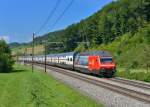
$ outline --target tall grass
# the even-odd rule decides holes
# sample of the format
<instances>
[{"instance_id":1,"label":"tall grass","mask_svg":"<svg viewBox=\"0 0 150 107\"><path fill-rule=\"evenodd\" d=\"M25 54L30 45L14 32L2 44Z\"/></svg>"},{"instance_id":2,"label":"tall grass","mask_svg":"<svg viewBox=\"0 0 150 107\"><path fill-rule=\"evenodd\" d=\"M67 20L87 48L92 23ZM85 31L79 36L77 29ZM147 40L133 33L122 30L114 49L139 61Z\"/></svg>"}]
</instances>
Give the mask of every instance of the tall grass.
<instances>
[{"instance_id":1,"label":"tall grass","mask_svg":"<svg viewBox=\"0 0 150 107\"><path fill-rule=\"evenodd\" d=\"M118 69L118 70L116 74L117 77L120 77L129 79L140 80L141 81L150 82L150 71L147 72L146 70L142 70L128 69L123 69L125 70L122 69Z\"/></svg>"}]
</instances>

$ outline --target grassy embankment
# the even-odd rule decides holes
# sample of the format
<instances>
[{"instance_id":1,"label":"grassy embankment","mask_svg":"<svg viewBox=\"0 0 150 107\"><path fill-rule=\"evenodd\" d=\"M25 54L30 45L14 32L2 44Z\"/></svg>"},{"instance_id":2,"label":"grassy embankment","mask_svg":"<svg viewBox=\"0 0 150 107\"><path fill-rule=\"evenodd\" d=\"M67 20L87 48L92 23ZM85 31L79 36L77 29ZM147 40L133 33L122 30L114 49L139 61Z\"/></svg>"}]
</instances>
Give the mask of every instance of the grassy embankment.
<instances>
[{"instance_id":1,"label":"grassy embankment","mask_svg":"<svg viewBox=\"0 0 150 107\"><path fill-rule=\"evenodd\" d=\"M0 107L102 107L102 105L100 105L94 101L89 98L84 96L77 92L73 89L68 86L67 86L56 80L52 77L45 74L41 72L36 72L32 73L30 68L18 65L16 65L15 68L14 72L8 73L1 73L0 76Z\"/></svg>"},{"instance_id":2,"label":"grassy embankment","mask_svg":"<svg viewBox=\"0 0 150 107\"><path fill-rule=\"evenodd\" d=\"M132 69L118 68L116 75L118 77L126 78L129 79L140 80L141 81L150 82L150 71L148 71L144 69Z\"/></svg>"}]
</instances>

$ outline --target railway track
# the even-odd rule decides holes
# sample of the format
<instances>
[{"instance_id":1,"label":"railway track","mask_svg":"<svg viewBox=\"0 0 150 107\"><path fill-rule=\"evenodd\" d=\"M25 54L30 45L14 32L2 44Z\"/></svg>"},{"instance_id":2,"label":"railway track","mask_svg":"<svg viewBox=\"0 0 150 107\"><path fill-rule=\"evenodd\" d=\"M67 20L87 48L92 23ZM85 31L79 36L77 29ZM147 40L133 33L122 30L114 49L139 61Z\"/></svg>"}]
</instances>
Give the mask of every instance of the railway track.
<instances>
[{"instance_id":1,"label":"railway track","mask_svg":"<svg viewBox=\"0 0 150 107\"><path fill-rule=\"evenodd\" d=\"M115 77L117 78L113 78L109 79L112 80L112 81L121 83L134 86L140 88L148 90L150 90L150 84L148 83L146 83L138 81L131 80L120 78Z\"/></svg>"},{"instance_id":2,"label":"railway track","mask_svg":"<svg viewBox=\"0 0 150 107\"><path fill-rule=\"evenodd\" d=\"M133 90L123 86L124 85L119 85L113 84L109 82L106 81L106 80L99 78L87 75L75 72L72 72L72 71L60 68L53 67L51 66L47 66L47 69L49 69L53 71L61 73L69 76L75 78L88 82L101 87L108 89L117 93L123 94L124 95L135 99L140 101L145 102L149 104L150 104L150 94L147 94L139 91ZM140 83L134 82L132 84L130 80L130 82L122 79L113 78L115 79L109 79L115 82L120 82L124 84L133 85L134 83L134 86L146 89L149 89L149 85L144 85ZM44 65L40 64L35 64L41 67L44 67Z\"/></svg>"}]
</instances>

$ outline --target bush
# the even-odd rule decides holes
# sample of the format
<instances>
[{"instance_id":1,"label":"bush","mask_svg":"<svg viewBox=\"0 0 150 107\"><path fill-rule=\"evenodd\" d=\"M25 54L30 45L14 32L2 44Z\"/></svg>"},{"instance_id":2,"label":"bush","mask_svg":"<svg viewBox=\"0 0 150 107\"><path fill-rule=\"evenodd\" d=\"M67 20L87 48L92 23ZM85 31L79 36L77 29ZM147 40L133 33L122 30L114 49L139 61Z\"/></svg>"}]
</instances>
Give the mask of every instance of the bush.
<instances>
[{"instance_id":1,"label":"bush","mask_svg":"<svg viewBox=\"0 0 150 107\"><path fill-rule=\"evenodd\" d=\"M11 56L11 52L8 46L4 40L0 40L0 72L9 72L13 69L12 68L14 61L13 61Z\"/></svg>"},{"instance_id":2,"label":"bush","mask_svg":"<svg viewBox=\"0 0 150 107\"><path fill-rule=\"evenodd\" d=\"M150 82L150 72L136 72L124 71L120 71L116 73L116 76L119 77L130 79L138 80L148 82Z\"/></svg>"}]
</instances>

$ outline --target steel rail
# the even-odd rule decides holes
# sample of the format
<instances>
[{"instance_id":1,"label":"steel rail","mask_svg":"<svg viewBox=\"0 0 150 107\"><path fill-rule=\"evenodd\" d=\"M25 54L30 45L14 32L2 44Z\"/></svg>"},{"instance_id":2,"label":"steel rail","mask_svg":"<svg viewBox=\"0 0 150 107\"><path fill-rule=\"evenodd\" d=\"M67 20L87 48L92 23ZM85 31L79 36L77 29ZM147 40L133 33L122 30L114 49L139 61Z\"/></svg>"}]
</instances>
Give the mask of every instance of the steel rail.
<instances>
[{"instance_id":1,"label":"steel rail","mask_svg":"<svg viewBox=\"0 0 150 107\"><path fill-rule=\"evenodd\" d=\"M121 78L111 78L110 80L112 81L121 83L133 86L144 89L150 90L150 84L143 83L136 81L129 80Z\"/></svg>"}]
</instances>

